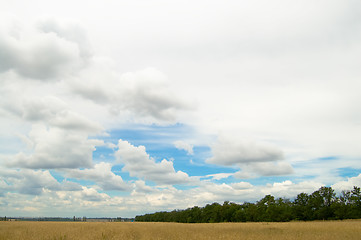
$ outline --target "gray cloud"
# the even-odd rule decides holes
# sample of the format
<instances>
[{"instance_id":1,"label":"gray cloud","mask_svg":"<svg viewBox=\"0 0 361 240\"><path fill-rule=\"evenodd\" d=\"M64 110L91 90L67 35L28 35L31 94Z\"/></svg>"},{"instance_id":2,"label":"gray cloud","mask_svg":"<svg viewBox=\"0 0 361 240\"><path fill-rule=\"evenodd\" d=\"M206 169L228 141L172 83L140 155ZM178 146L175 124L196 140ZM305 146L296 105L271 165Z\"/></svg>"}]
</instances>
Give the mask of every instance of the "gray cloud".
<instances>
[{"instance_id":1,"label":"gray cloud","mask_svg":"<svg viewBox=\"0 0 361 240\"><path fill-rule=\"evenodd\" d=\"M70 29L67 33L67 30L59 31L51 30L51 25L55 29L55 23L51 24L43 24L43 31L36 30L31 28L27 29L22 27L15 28L11 25L7 31L0 31L0 62L1 60L0 72L9 71L13 71L22 76L22 77L46 81L57 79L70 73L84 65L84 58L89 56L84 48L79 42L74 42L74 39L80 40L80 37L63 37L68 34L69 36L76 31ZM57 34L61 32L64 34Z\"/></svg>"},{"instance_id":2,"label":"gray cloud","mask_svg":"<svg viewBox=\"0 0 361 240\"><path fill-rule=\"evenodd\" d=\"M45 33L52 33L56 34L60 38L62 38L70 42L76 43L79 50L79 55L85 62L93 56L90 44L88 40L87 35L84 29L78 25L74 24L61 24L54 19L47 19L45 20L39 21L37 25L40 30Z\"/></svg>"},{"instance_id":3,"label":"gray cloud","mask_svg":"<svg viewBox=\"0 0 361 240\"><path fill-rule=\"evenodd\" d=\"M47 82L52 81L64 82L70 91L95 103L107 106L111 114L116 115L129 116L130 119L137 119L141 122L151 123L156 122L175 122L180 111L189 110L190 106L176 96L168 86L166 76L161 72L151 67L140 71L131 72L121 75L111 67L112 63L109 59L93 55L84 31L79 26L61 24L53 20L38 21L37 28L22 25L18 27L10 26L8 31L0 31L0 73L15 73L21 80L34 79ZM15 107L8 107L8 111L18 111ZM29 119L36 119L36 115L28 114Z\"/></svg>"},{"instance_id":4,"label":"gray cloud","mask_svg":"<svg viewBox=\"0 0 361 240\"><path fill-rule=\"evenodd\" d=\"M140 119L146 122L174 122L181 111L191 109L190 105L176 96L167 85L166 75L153 68L149 68L139 71L126 73L120 76L114 73L112 75L112 70L107 68L101 68L95 67L80 72L79 78L67 82L72 91L86 99L89 99L98 104L107 105L111 113L115 115L123 115L130 114L131 118ZM96 65L102 65L102 63L92 62Z\"/></svg>"},{"instance_id":5,"label":"gray cloud","mask_svg":"<svg viewBox=\"0 0 361 240\"><path fill-rule=\"evenodd\" d=\"M79 114L70 110L66 103L58 98L50 96L47 96L42 98L37 97L29 98L23 100L22 109L22 115L23 119L33 122L40 122L47 123L51 126L58 127L67 130L83 131L89 133L97 133L103 130L102 126L99 124L90 120Z\"/></svg>"},{"instance_id":6,"label":"gray cloud","mask_svg":"<svg viewBox=\"0 0 361 240\"><path fill-rule=\"evenodd\" d=\"M289 175L295 172L294 171L294 170L290 163L287 162L282 160L283 161L267 162L260 162L244 164L239 166L243 169L241 171L237 172L233 175L236 178L243 179L247 178L256 177L259 175L264 176L280 176Z\"/></svg>"},{"instance_id":7,"label":"gray cloud","mask_svg":"<svg viewBox=\"0 0 361 240\"><path fill-rule=\"evenodd\" d=\"M263 176L272 176L289 175L293 173L294 173L294 171L292 167L288 162L284 161L278 161L276 162L271 162L273 163L268 162L264 163L255 163L250 165L250 168L254 170L253 171Z\"/></svg>"},{"instance_id":8,"label":"gray cloud","mask_svg":"<svg viewBox=\"0 0 361 240\"><path fill-rule=\"evenodd\" d=\"M284 158L283 152L275 146L269 144L257 142L250 142L242 141L221 135L217 142L210 147L213 155L211 158L206 159L207 163L223 166L232 166L241 168L242 170L233 174L234 177L242 179L260 176L273 176L288 175L293 173L293 168Z\"/></svg>"},{"instance_id":9,"label":"gray cloud","mask_svg":"<svg viewBox=\"0 0 361 240\"><path fill-rule=\"evenodd\" d=\"M69 104L60 98L52 94L50 89L46 87L37 85L33 86L24 82L10 79L4 81L0 92L4 98L4 100L0 102L0 111L2 115L10 119L15 117L18 120L33 124L43 124L47 126L59 128L64 130L75 131L90 134L98 134L105 130L103 126L96 122L73 110L73 104Z\"/></svg>"},{"instance_id":10,"label":"gray cloud","mask_svg":"<svg viewBox=\"0 0 361 240\"><path fill-rule=\"evenodd\" d=\"M6 187L8 191L14 191L18 192L22 194L35 195L39 195L43 194L44 190L59 191L78 191L82 189L80 185L72 182L64 181L60 183L51 175L49 171L22 169L18 170L0 169L1 178L6 179L7 185Z\"/></svg>"},{"instance_id":11,"label":"gray cloud","mask_svg":"<svg viewBox=\"0 0 361 240\"><path fill-rule=\"evenodd\" d=\"M41 9L56 15L66 13L67 17L81 20L90 30L97 49L114 57L113 67L103 67L92 54L84 32L77 27L46 20L39 23L36 29L29 29L20 24L18 28L0 28L0 92L1 140L5 154L19 150L20 146L12 147L8 136L18 131L25 132L30 124L44 123L48 128L44 133L21 137L30 149L22 149L23 153L11 158L12 166L45 167L87 167L77 173L84 179L92 179L104 189L108 179L116 180L108 170L95 169L90 159L95 143L88 139L88 133L96 134L100 127L76 112L74 108L95 118L108 118L106 108L121 121L154 123L178 121L177 115L187 108L175 95L196 96L200 101L200 108L194 115L184 114L184 122L197 127L197 131L209 134L229 130L233 136L249 136L259 139L278 139L283 150L263 144L229 140L221 141L212 146L213 156L206 162L223 166L241 168L234 176L241 178L290 174L293 167L283 157L283 151L294 160L303 159L296 167L297 176L290 176L290 180L310 174L310 163L306 160L326 156L340 156L350 162L348 166L358 165L360 142L360 70L361 2L328 0L314 1L263 0L251 2L233 0L225 2L194 1L191 9L188 1L177 1L161 4L148 4L146 8L140 8L138 3L123 4L120 0L106 6L100 2L85 11L83 4L66 0L60 3L41 1ZM19 214L28 206L40 209L46 206L49 214L69 212L100 214L114 214L114 209L135 213L142 211L171 209L224 200L239 201L257 200L269 193L282 197L316 190L322 183L306 182L295 184L290 181L259 186L252 186L244 182L237 184L213 184L213 180L220 179L229 175L216 173L204 180L210 182L194 189L181 191L169 186L165 188L149 187L142 181L134 183L137 192L128 196L109 197L90 188L65 194L66 189L79 189L79 185L68 182L61 183L61 188L43 171L35 171L38 176L16 170L13 176L0 181L0 191L6 191L5 198L0 198L1 213L8 209ZM186 182L187 178L176 172L170 161L158 162L151 158L144 149L129 151L136 146L123 147L117 159L134 177L153 180L160 184L175 182ZM14 12L27 21L39 14L39 4L15 0L1 3L1 15ZM315 176L330 185L344 178L335 175L334 170L338 165L333 161L325 160L312 170ZM153 70L133 71L150 65L155 66L171 78L174 89L167 88L167 84L156 81L165 75ZM45 94L57 94L71 103L70 109L48 98L27 98ZM339 189L361 183L359 176L331 185ZM41 197L34 198L17 192L36 194L43 190ZM134 72L120 76L114 69ZM55 128L60 131L55 138L48 136ZM11 184L17 178L18 188L11 189ZM123 188L121 184L114 186L109 183L109 189ZM40 81L27 81L30 77Z\"/></svg>"},{"instance_id":12,"label":"gray cloud","mask_svg":"<svg viewBox=\"0 0 361 240\"><path fill-rule=\"evenodd\" d=\"M213 156L205 161L208 163L226 166L232 166L240 164L248 163L261 162L270 162L284 159L282 151L275 147L271 145L260 143L241 141L233 140L220 137L216 143L212 145L212 148L211 148Z\"/></svg>"}]
</instances>

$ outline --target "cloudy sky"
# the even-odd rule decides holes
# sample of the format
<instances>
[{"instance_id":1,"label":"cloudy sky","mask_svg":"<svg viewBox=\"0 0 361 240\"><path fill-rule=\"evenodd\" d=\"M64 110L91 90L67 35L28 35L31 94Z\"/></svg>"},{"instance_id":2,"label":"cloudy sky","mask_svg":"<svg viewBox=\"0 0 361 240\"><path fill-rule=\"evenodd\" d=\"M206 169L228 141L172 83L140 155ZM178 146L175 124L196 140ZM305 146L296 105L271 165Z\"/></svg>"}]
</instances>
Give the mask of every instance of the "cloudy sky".
<instances>
[{"instance_id":1,"label":"cloudy sky","mask_svg":"<svg viewBox=\"0 0 361 240\"><path fill-rule=\"evenodd\" d=\"M258 200L266 194L291 198L302 192L310 193L322 186L332 186L337 192L361 184L361 2L357 0L322 0L318 1L262 0L251 1L167 0L45 1L0 0L0 214L10 216L48 216L129 217L154 211L180 209L228 200L239 203Z\"/></svg>"}]
</instances>

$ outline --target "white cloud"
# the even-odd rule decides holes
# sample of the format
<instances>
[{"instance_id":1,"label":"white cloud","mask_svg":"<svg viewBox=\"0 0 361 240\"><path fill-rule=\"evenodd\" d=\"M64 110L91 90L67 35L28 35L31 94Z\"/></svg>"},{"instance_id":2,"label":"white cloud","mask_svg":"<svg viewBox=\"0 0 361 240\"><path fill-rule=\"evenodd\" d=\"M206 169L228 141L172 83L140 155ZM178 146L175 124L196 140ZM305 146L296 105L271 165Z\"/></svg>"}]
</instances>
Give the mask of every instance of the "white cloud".
<instances>
[{"instance_id":1,"label":"white cloud","mask_svg":"<svg viewBox=\"0 0 361 240\"><path fill-rule=\"evenodd\" d=\"M347 180L345 181L341 181L334 184L331 187L337 191L340 192L343 190L352 190L354 186L356 186L360 187L361 185L361 174L357 175L359 176L347 178Z\"/></svg>"},{"instance_id":2,"label":"white cloud","mask_svg":"<svg viewBox=\"0 0 361 240\"><path fill-rule=\"evenodd\" d=\"M1 31L2 40L0 40L0 60L4 63L0 67L0 72L3 76L0 80L9 85L14 84L6 80L8 78L5 74L17 79L18 87L10 92L6 91L6 101L1 103L4 110L18 115L24 113L27 120L41 120L43 112L33 112L39 107L43 108L45 104L28 97L38 92L43 95L45 91L51 90L50 94L56 95L60 94L71 101L81 102L80 98L76 100L74 94L80 96L85 100L90 100L102 108L106 107L111 115L120 115L123 120L133 121L141 123L175 123L182 111L189 110L190 105L176 96L168 85L167 77L162 72L150 67L137 71L129 72L122 74L115 70L114 62L106 57L98 56L93 54L85 32L82 28L74 24L63 24L53 19L37 21L36 28L28 23L19 23L17 28L14 24L7 27L7 31ZM79 114L74 117L75 111L57 113L58 115L67 114L67 118L79 118ZM27 89L23 92L22 101L17 100L19 87ZM48 85L46 90L42 81L50 81L58 86ZM68 126L67 122L62 121L53 123L60 125L64 124ZM40 80L40 82L28 82L28 78ZM89 102L84 102L85 107L90 107ZM60 87L60 91L55 91L56 87ZM23 87L24 83L28 87ZM61 91L71 91L66 93Z\"/></svg>"},{"instance_id":3,"label":"white cloud","mask_svg":"<svg viewBox=\"0 0 361 240\"><path fill-rule=\"evenodd\" d=\"M284 159L282 151L275 147L269 144L261 143L250 142L227 139L222 136L218 140L215 144L212 145L212 152L213 156L205 161L208 163L226 166L232 166L240 164L248 163L261 162L270 162Z\"/></svg>"},{"instance_id":4,"label":"white cloud","mask_svg":"<svg viewBox=\"0 0 361 240\"><path fill-rule=\"evenodd\" d=\"M193 196L191 197L194 198L198 201L204 205L205 204L210 203L217 202L221 203L225 201L230 201L240 203L246 201L254 201L260 198L263 195L257 189L256 187L250 187L253 185L243 182L239 183L227 184L226 183L218 184L210 182L203 182L198 189L196 188L189 191Z\"/></svg>"},{"instance_id":5,"label":"white cloud","mask_svg":"<svg viewBox=\"0 0 361 240\"><path fill-rule=\"evenodd\" d=\"M193 151L193 146L190 144L184 141L178 140L173 143L176 148L181 150L185 150L186 151L188 155L192 155L194 154Z\"/></svg>"},{"instance_id":6,"label":"white cloud","mask_svg":"<svg viewBox=\"0 0 361 240\"><path fill-rule=\"evenodd\" d=\"M74 23L60 23L54 19L45 19L40 21L39 21L37 25L38 29L47 34L52 33L56 34L60 38L65 39L70 42L76 43L79 50L79 55L83 60L85 62L93 56L91 47L86 33L84 29L78 25Z\"/></svg>"},{"instance_id":7,"label":"white cloud","mask_svg":"<svg viewBox=\"0 0 361 240\"><path fill-rule=\"evenodd\" d=\"M261 176L281 176L290 175L294 173L295 171L291 164L285 161L278 161L274 162L254 163L249 163L244 165L240 165L241 169L241 171L239 171L233 174L234 177L239 179L243 179L254 178Z\"/></svg>"},{"instance_id":8,"label":"white cloud","mask_svg":"<svg viewBox=\"0 0 361 240\"><path fill-rule=\"evenodd\" d=\"M14 191L18 192L22 194L39 195L43 194L43 192L47 190L60 191L64 190L69 191L77 191L81 189L79 185L72 182L64 181L60 183L51 175L49 171L23 169L21 170L15 170L1 169L1 175L3 180L6 180L6 189L9 191Z\"/></svg>"},{"instance_id":9,"label":"white cloud","mask_svg":"<svg viewBox=\"0 0 361 240\"><path fill-rule=\"evenodd\" d=\"M276 162L254 163L249 164L246 169L250 169L255 172L263 176L269 176L288 175L294 173L294 169L292 168L291 164L285 161L278 161Z\"/></svg>"},{"instance_id":10,"label":"white cloud","mask_svg":"<svg viewBox=\"0 0 361 240\"><path fill-rule=\"evenodd\" d=\"M87 134L79 132L54 128L47 129L44 125L33 125L33 128L27 138L28 145L33 146L33 152L29 154L22 152L19 153L14 156L8 158L7 162L7 166L27 168L41 168L45 169L64 168L92 167L92 154L95 149L95 146L103 145L103 141L88 138Z\"/></svg>"},{"instance_id":11,"label":"white cloud","mask_svg":"<svg viewBox=\"0 0 361 240\"><path fill-rule=\"evenodd\" d=\"M254 176L251 172L242 170L243 171L239 171L235 173L234 174L233 176L238 179L245 179L252 178Z\"/></svg>"},{"instance_id":12,"label":"white cloud","mask_svg":"<svg viewBox=\"0 0 361 240\"><path fill-rule=\"evenodd\" d=\"M51 126L62 128L66 130L70 130L83 131L89 133L97 133L104 129L100 124L96 123L77 113L70 110L66 103L58 98L51 96L46 96L43 98L36 97L25 99L23 100L23 104L22 117L26 120L33 122L40 122L47 123Z\"/></svg>"},{"instance_id":13,"label":"white cloud","mask_svg":"<svg viewBox=\"0 0 361 240\"><path fill-rule=\"evenodd\" d=\"M78 131L90 134L95 134L100 133L105 129L97 122L93 121L82 115L76 112L71 110L69 105L58 97L47 95L42 97L36 96L29 96L25 91L25 95L17 96L17 91L22 89L14 90L16 89L6 92L7 100L0 104L0 108L6 113L10 114L9 117L14 117L29 123L41 123L49 126L71 131Z\"/></svg>"},{"instance_id":14,"label":"white cloud","mask_svg":"<svg viewBox=\"0 0 361 240\"><path fill-rule=\"evenodd\" d=\"M80 195L79 197L81 201L102 202L100 201L103 201L111 198L106 194L104 193L100 193L95 189L94 188L82 187L83 188L81 192L77 192L76 194Z\"/></svg>"},{"instance_id":15,"label":"white cloud","mask_svg":"<svg viewBox=\"0 0 361 240\"><path fill-rule=\"evenodd\" d=\"M227 178L234 175L234 173L218 173L216 174L210 174L205 176L208 177L212 177L212 179L217 180L219 180Z\"/></svg>"},{"instance_id":16,"label":"white cloud","mask_svg":"<svg viewBox=\"0 0 361 240\"><path fill-rule=\"evenodd\" d=\"M134 122L140 120L147 123L155 122L172 122L176 121L179 111L186 110L190 108L185 101L178 98L167 85L167 78L163 73L153 68L147 68L139 71L126 73L121 75L115 72L107 66L109 62L104 63L104 59L92 59L92 68L85 69L81 71L79 77L68 82L70 89L75 93L98 104L106 104L112 114L125 116L129 113Z\"/></svg>"},{"instance_id":17,"label":"white cloud","mask_svg":"<svg viewBox=\"0 0 361 240\"><path fill-rule=\"evenodd\" d=\"M126 184L123 180L121 176L114 174L111 170L112 165L110 163L100 162L102 163L95 164L94 167L95 168L79 170L81 169L73 169L66 172L65 176L69 178L81 179L93 181L97 184L104 190L109 190L128 191L130 190L130 186Z\"/></svg>"},{"instance_id":18,"label":"white cloud","mask_svg":"<svg viewBox=\"0 0 361 240\"><path fill-rule=\"evenodd\" d=\"M136 193L150 193L159 191L159 190L146 185L145 181L140 180L136 180L138 181L135 181L135 189L133 193L133 195Z\"/></svg>"},{"instance_id":19,"label":"white cloud","mask_svg":"<svg viewBox=\"0 0 361 240\"><path fill-rule=\"evenodd\" d=\"M288 175L294 172L290 163L286 162L282 151L275 146L265 143L245 141L227 137L223 134L217 139L219 140L210 147L213 155L211 158L206 159L206 163L214 164L222 166L240 167L243 171L235 172L234 177L242 179L246 178L255 177L259 175L264 176Z\"/></svg>"},{"instance_id":20,"label":"white cloud","mask_svg":"<svg viewBox=\"0 0 361 240\"><path fill-rule=\"evenodd\" d=\"M114 217L118 214L130 216L157 211L180 209L196 206L204 207L208 203L229 201L238 203L258 201L267 194L271 194L276 197L295 198L301 191L310 194L324 184L311 181L297 183L287 180L285 181L255 186L247 182L241 182L229 184L218 184L210 182L202 182L198 187L187 190L178 190L172 186L162 187L152 187L146 186L144 181L135 181L136 187L130 196L116 197L111 197L107 194L98 192L95 188L87 187L83 187L79 190L75 191L68 191L51 189L47 188L38 196L29 201L21 194L11 196L7 192L8 206L12 208L30 205L35 208L39 209L38 213L43 212L54 214L54 211L63 216L68 216L87 211L87 215L100 216L105 213ZM96 213L93 209L101 207L101 213ZM1 204L0 209L4 210Z\"/></svg>"},{"instance_id":21,"label":"white cloud","mask_svg":"<svg viewBox=\"0 0 361 240\"><path fill-rule=\"evenodd\" d=\"M260 187L260 191L265 195L271 194L277 197L282 197L291 198L295 197L300 193L304 192L310 194L318 189L325 184L313 181L306 181L298 183L294 183L289 180L287 180L283 182L275 182L272 184L267 184L266 186L262 186Z\"/></svg>"},{"instance_id":22,"label":"white cloud","mask_svg":"<svg viewBox=\"0 0 361 240\"><path fill-rule=\"evenodd\" d=\"M46 32L27 27L23 25L16 28L13 25L0 32L0 60L2 63L0 68L0 72L9 71L13 71L23 77L41 80L48 80L59 79L59 77L69 74L83 65L83 60L81 59L79 47L77 44L64 38L60 37L52 32Z\"/></svg>"},{"instance_id":23,"label":"white cloud","mask_svg":"<svg viewBox=\"0 0 361 240\"><path fill-rule=\"evenodd\" d=\"M25 207L21 210L28 212L35 212L39 210L38 208L30 207L32 206L28 206L26 207Z\"/></svg>"},{"instance_id":24,"label":"white cloud","mask_svg":"<svg viewBox=\"0 0 361 240\"><path fill-rule=\"evenodd\" d=\"M16 215L21 215L24 209L33 210L40 215L88 213L106 215L126 212L131 215L135 213L186 207L225 200L238 201L258 200L266 194L274 194L281 197L315 190L323 184L334 186L338 191L359 184L359 176L345 180L336 174L334 169L359 166L361 134L360 93L361 10L359 1L288 1L284 0L248 2L242 1L195 1L190 9L188 1L171 1L160 5L148 0L144 7L135 2L125 4L121 1L97 2L85 10L83 4L67 0L60 2L11 0L0 4L0 89L1 161L7 157L9 165L20 169L0 176L0 212L16 209ZM122 127L124 123L164 124L175 123L190 125L197 133L207 135L207 139L195 136L203 145L208 145L210 135L226 132L228 136L239 136L243 141L226 137L211 145L212 155L193 156L193 162L198 163L208 158L203 166L207 168L209 163L239 169L232 177L245 178L264 176L288 175L290 180L263 186L253 186L246 182L223 184L212 183L230 175L213 171L203 182L188 176L186 170L176 171L171 160L156 161L148 155L144 147L136 147L123 141L117 153L117 160L135 179L131 196L114 197L98 192L98 186L80 188L76 183L66 182L57 184L48 171L35 171L22 168L73 168L81 179L93 179L101 188L122 189L123 185L106 162L93 166L92 155L95 147L104 143L88 138L102 131ZM147 186L146 179L161 184L190 183L196 185L191 190L178 190L170 186ZM196 111L188 112L189 107L183 99L198 99ZM65 17L81 21L82 27L56 20ZM3 16L9 13L17 14L20 21L9 23ZM36 20L44 11L53 16L55 20ZM339 161L316 160L328 156L341 156ZM315 176L314 181L294 183L308 175ZM184 145L179 148L191 152L191 146ZM21 144L15 135L19 135L28 148ZM278 143L274 147L259 141ZM94 45L90 47L87 35ZM99 214L93 209L102 209ZM246 139L257 139L253 143Z\"/></svg>"},{"instance_id":25,"label":"white cloud","mask_svg":"<svg viewBox=\"0 0 361 240\"><path fill-rule=\"evenodd\" d=\"M161 162L157 162L151 157L148 155L144 146L132 146L128 141L119 140L118 145L118 149L115 154L117 159L117 164L124 164L123 171L129 172L130 176L133 176L156 182L156 183L161 184L185 184L194 182L195 179L189 177L187 173L180 171L176 172L173 166L173 162L165 160L164 158Z\"/></svg>"},{"instance_id":26,"label":"white cloud","mask_svg":"<svg viewBox=\"0 0 361 240\"><path fill-rule=\"evenodd\" d=\"M235 189L239 190L246 189L250 189L254 187L253 185L247 182L236 182L238 183L234 183L230 185Z\"/></svg>"}]
</instances>

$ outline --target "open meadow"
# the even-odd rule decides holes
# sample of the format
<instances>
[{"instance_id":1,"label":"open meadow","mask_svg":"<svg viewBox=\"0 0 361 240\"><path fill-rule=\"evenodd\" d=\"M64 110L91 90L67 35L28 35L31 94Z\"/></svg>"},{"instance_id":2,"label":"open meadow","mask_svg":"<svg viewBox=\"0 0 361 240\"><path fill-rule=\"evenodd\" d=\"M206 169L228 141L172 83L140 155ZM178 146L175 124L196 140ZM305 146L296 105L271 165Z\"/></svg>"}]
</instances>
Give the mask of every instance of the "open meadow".
<instances>
[{"instance_id":1,"label":"open meadow","mask_svg":"<svg viewBox=\"0 0 361 240\"><path fill-rule=\"evenodd\" d=\"M194 239L198 240L207 239L248 239L252 240L265 239L288 239L292 240L299 239L327 240L338 239L360 239L361 233L361 220L349 220L347 221L332 221L273 223L236 223L194 224L166 223L123 223L111 222L107 223L71 222L0 222L0 240L28 239L57 240L72 239L76 240L107 239L142 239L146 240L157 239Z\"/></svg>"}]
</instances>

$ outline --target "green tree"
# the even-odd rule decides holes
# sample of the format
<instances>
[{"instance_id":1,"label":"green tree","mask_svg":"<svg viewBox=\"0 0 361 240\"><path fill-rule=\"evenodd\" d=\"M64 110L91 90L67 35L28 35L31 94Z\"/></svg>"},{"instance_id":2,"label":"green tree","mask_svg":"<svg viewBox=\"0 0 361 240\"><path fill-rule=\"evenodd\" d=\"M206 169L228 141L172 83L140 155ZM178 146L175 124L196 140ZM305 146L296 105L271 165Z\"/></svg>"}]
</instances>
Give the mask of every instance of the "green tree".
<instances>
[{"instance_id":1,"label":"green tree","mask_svg":"<svg viewBox=\"0 0 361 240\"><path fill-rule=\"evenodd\" d=\"M246 211L246 207L244 203L243 205L242 205L233 213L232 218L235 222L246 222L247 220L247 215L246 217L247 212Z\"/></svg>"},{"instance_id":2,"label":"green tree","mask_svg":"<svg viewBox=\"0 0 361 240\"><path fill-rule=\"evenodd\" d=\"M258 221L274 221L272 220L275 204L275 200L274 196L270 195L266 195L264 198L257 202L257 215Z\"/></svg>"},{"instance_id":3,"label":"green tree","mask_svg":"<svg viewBox=\"0 0 361 240\"><path fill-rule=\"evenodd\" d=\"M331 187L321 187L320 189L311 194L309 201L313 215L313 219L321 219L325 220L326 219L330 219L334 217L333 209L331 207L332 203L336 200L336 195Z\"/></svg>"},{"instance_id":4,"label":"green tree","mask_svg":"<svg viewBox=\"0 0 361 240\"><path fill-rule=\"evenodd\" d=\"M312 220L311 207L309 200L310 198L308 194L306 193L300 193L300 195L299 193L294 201L293 208L293 215L294 219L306 221L307 220Z\"/></svg>"}]
</instances>

